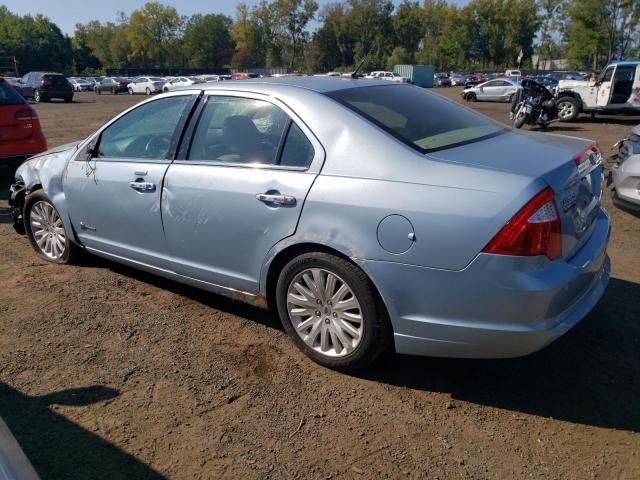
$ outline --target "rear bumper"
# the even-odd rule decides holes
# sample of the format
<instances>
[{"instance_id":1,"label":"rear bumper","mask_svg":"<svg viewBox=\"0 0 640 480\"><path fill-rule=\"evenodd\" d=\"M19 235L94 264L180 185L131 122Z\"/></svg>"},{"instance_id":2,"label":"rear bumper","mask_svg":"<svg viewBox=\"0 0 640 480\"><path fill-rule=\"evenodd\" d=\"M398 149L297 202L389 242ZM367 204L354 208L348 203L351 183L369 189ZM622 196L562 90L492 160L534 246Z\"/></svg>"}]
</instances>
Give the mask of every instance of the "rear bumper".
<instances>
[{"instance_id":1,"label":"rear bumper","mask_svg":"<svg viewBox=\"0 0 640 480\"><path fill-rule=\"evenodd\" d=\"M396 352L406 354L465 358L505 358L523 356L541 349L565 333L587 315L605 291L610 276L610 261L605 251L611 231L608 218L602 210L590 239L572 259L551 262L545 257L515 257L481 254L463 271L439 270L387 262L359 261L360 266L367 272L379 290L388 309L393 326Z\"/></svg>"}]
</instances>

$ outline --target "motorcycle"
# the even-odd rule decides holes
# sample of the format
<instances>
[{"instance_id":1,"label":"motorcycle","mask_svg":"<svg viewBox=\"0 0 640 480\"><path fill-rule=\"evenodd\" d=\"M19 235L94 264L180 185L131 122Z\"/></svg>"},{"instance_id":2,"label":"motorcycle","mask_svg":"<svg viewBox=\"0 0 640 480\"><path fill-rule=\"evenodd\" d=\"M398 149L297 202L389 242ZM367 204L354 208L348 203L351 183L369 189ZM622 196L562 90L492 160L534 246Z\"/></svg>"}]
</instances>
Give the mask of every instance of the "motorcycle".
<instances>
[{"instance_id":1,"label":"motorcycle","mask_svg":"<svg viewBox=\"0 0 640 480\"><path fill-rule=\"evenodd\" d=\"M520 129L526 124L533 126L538 126L545 128L552 122L558 120L558 110L555 97L546 87L539 83L532 80L524 79L521 83L522 87L515 95L512 101L510 117L513 122L514 127Z\"/></svg>"}]
</instances>

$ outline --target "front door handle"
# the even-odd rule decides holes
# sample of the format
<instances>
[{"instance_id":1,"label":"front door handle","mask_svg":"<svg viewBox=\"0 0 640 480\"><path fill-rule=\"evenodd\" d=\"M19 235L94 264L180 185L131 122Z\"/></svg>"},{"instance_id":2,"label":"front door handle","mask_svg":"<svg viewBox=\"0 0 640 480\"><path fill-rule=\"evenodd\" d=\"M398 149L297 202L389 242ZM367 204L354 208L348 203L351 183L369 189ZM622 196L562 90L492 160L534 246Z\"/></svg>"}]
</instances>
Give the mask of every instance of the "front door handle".
<instances>
[{"instance_id":1,"label":"front door handle","mask_svg":"<svg viewBox=\"0 0 640 480\"><path fill-rule=\"evenodd\" d=\"M286 206L291 206L296 204L296 200L293 196L276 193L260 193L256 195L256 199L262 202L267 203Z\"/></svg>"},{"instance_id":2,"label":"front door handle","mask_svg":"<svg viewBox=\"0 0 640 480\"><path fill-rule=\"evenodd\" d=\"M155 191L156 187L156 185L152 183L138 180L130 182L129 183L130 187L135 190L141 192L151 192Z\"/></svg>"}]
</instances>

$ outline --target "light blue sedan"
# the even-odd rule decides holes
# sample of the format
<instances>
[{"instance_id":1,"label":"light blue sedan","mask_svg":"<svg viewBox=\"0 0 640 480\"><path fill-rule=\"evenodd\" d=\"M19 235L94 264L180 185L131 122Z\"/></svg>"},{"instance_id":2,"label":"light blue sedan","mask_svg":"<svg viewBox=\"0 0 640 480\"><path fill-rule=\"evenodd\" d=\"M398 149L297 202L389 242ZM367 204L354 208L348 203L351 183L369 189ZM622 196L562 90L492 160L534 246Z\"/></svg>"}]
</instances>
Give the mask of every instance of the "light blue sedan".
<instances>
[{"instance_id":1,"label":"light blue sedan","mask_svg":"<svg viewBox=\"0 0 640 480\"><path fill-rule=\"evenodd\" d=\"M581 139L512 130L436 94L414 86L381 81L311 77L267 79L205 85L161 95L126 110L83 141L57 148L28 161L17 170L10 197L17 230L24 230L39 257L57 263L74 262L81 250L277 312L288 334L302 351L322 365L344 369L366 366L392 343L397 353L472 358L516 357L538 350L568 331L592 309L607 287L610 265L606 250L610 232L610 221L601 207L603 168L598 146Z\"/></svg>"}]
</instances>

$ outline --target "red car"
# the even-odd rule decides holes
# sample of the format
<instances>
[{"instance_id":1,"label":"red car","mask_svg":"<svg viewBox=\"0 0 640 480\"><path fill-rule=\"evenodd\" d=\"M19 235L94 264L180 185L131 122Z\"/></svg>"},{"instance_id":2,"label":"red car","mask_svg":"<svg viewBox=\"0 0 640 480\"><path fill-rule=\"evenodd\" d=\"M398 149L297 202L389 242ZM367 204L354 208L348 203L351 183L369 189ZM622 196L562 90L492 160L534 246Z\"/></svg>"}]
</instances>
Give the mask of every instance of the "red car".
<instances>
[{"instance_id":1,"label":"red car","mask_svg":"<svg viewBox=\"0 0 640 480\"><path fill-rule=\"evenodd\" d=\"M0 164L7 164L12 168L16 167L30 156L47 150L46 140L36 113L27 103L25 99L2 77L0 77Z\"/></svg>"}]
</instances>

